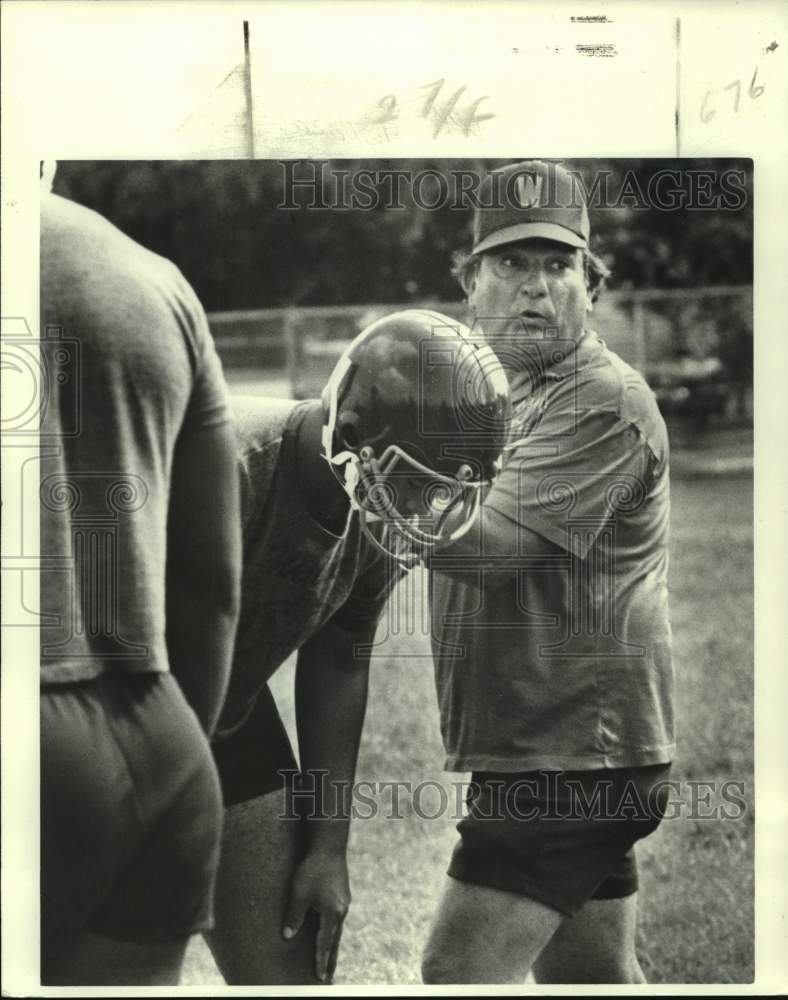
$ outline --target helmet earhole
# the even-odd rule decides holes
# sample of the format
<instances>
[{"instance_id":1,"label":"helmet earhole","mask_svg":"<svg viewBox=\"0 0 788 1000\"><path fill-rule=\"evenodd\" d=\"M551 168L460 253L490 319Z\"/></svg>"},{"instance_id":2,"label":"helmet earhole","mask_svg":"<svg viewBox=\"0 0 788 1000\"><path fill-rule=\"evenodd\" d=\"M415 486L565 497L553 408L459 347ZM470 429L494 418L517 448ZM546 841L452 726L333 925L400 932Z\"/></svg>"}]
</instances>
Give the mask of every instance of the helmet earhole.
<instances>
[{"instance_id":1,"label":"helmet earhole","mask_svg":"<svg viewBox=\"0 0 788 1000\"><path fill-rule=\"evenodd\" d=\"M359 416L352 410L342 411L337 420L337 429L340 437L345 446L352 450L356 450L360 440L360 436L358 428Z\"/></svg>"}]
</instances>

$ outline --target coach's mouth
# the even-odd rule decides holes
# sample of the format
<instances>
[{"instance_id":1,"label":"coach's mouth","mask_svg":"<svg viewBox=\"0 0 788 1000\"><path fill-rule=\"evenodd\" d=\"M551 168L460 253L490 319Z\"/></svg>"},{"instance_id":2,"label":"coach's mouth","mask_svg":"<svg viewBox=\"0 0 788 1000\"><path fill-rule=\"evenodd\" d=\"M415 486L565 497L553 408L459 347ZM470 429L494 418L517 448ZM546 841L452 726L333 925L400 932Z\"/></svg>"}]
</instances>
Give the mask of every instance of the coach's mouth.
<instances>
[{"instance_id":1,"label":"coach's mouth","mask_svg":"<svg viewBox=\"0 0 788 1000\"><path fill-rule=\"evenodd\" d=\"M549 323L550 321L549 317L537 310L530 310L525 310L520 313L520 318L526 322L526 324L535 324L544 325Z\"/></svg>"}]
</instances>

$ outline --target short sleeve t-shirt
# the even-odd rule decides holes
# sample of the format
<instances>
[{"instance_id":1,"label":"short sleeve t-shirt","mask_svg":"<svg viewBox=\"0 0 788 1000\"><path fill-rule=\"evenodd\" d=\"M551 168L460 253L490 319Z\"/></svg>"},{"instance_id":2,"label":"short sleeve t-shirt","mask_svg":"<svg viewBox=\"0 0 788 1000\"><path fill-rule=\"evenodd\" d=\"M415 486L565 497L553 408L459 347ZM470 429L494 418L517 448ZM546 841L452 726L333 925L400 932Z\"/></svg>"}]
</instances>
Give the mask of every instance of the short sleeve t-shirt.
<instances>
[{"instance_id":1,"label":"short sleeve t-shirt","mask_svg":"<svg viewBox=\"0 0 788 1000\"><path fill-rule=\"evenodd\" d=\"M165 559L170 470L178 437L230 422L225 382L204 312L190 286L172 263L136 244L98 214L56 195L44 195L41 210L41 350L46 388L40 432L40 656L42 684L88 680L110 670L167 671L168 661L165 640Z\"/></svg>"},{"instance_id":2,"label":"short sleeve t-shirt","mask_svg":"<svg viewBox=\"0 0 788 1000\"><path fill-rule=\"evenodd\" d=\"M673 751L673 676L667 590L669 498L667 432L653 396L641 377L590 332L570 355L546 370L536 419L526 397L522 412L529 426L522 438L516 425L502 471L485 500L485 515L511 528L511 548L490 558L482 529L479 552L454 560L450 551L433 559L431 581L434 656L443 735L449 770L519 771L543 768L582 769L643 765L670 761ZM553 544L529 546L530 531Z\"/></svg>"},{"instance_id":3,"label":"short sleeve t-shirt","mask_svg":"<svg viewBox=\"0 0 788 1000\"><path fill-rule=\"evenodd\" d=\"M300 426L310 407L319 406L319 401L304 402L235 396L232 401L239 441L243 528L243 564L241 610L229 687L216 738L221 739L241 727L252 708L258 693L278 667L326 623L354 632L375 624L398 575L390 560L368 543L361 532L358 516L350 509L343 534L335 535L316 520L307 509L298 486L296 467L296 444Z\"/></svg>"}]
</instances>

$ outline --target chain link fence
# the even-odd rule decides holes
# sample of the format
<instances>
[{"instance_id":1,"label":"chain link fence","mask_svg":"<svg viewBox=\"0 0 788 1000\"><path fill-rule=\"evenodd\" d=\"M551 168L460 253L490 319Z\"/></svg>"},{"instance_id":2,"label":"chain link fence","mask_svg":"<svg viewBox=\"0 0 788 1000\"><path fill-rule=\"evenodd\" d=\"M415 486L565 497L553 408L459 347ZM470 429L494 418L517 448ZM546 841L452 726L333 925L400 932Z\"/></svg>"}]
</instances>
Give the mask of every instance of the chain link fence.
<instances>
[{"instance_id":1,"label":"chain link fence","mask_svg":"<svg viewBox=\"0 0 788 1000\"><path fill-rule=\"evenodd\" d=\"M751 285L674 290L608 291L595 306L589 324L611 348L642 373L653 388L667 419L687 422L698 431L711 425L723 426L749 425L752 421L753 302ZM403 308L429 307L457 319L468 320L464 303L413 302L399 305L300 307L209 314L209 322L231 384L276 385L276 394L302 398L318 397L338 356L351 339L374 320Z\"/></svg>"}]
</instances>

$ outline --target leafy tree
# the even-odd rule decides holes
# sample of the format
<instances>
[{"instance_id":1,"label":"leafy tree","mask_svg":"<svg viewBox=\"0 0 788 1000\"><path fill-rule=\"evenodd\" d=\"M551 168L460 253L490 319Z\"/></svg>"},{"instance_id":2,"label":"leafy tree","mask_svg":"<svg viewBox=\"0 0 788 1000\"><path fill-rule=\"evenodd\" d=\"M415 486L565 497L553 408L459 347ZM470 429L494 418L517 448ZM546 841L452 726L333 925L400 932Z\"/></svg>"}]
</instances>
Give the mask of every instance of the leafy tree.
<instances>
[{"instance_id":1,"label":"leafy tree","mask_svg":"<svg viewBox=\"0 0 788 1000\"><path fill-rule=\"evenodd\" d=\"M370 209L338 210L277 207L283 203L283 167L276 161L232 161L61 161L54 190L99 211L136 240L177 262L209 311L300 305L353 304L457 299L460 293L449 273L452 251L470 246L472 212L447 206L430 211L416 205L409 184L401 184L401 208L385 208L386 182L377 185L382 203ZM646 192L650 178L659 170L741 170L749 197L738 211L701 211L681 207L671 211L637 208L637 196L621 197L615 207L592 208L591 219L596 243L614 270L614 288L677 288L709 284L746 284L752 281L752 164L745 160L576 160L566 164L581 173L590 188L600 171L609 171L609 190L618 197L625 182ZM324 169L346 171L400 169L409 171L475 169L480 173L511 160L422 160L346 160L329 162Z\"/></svg>"}]
</instances>

